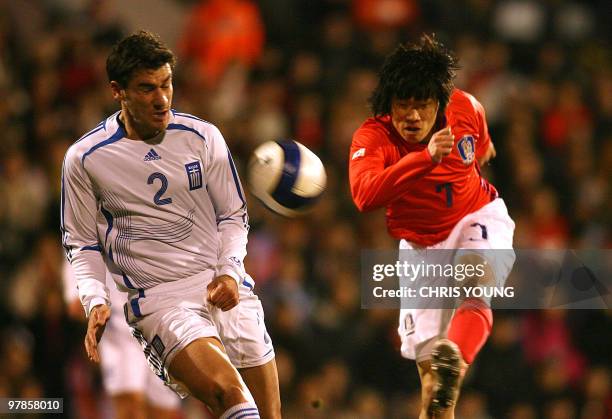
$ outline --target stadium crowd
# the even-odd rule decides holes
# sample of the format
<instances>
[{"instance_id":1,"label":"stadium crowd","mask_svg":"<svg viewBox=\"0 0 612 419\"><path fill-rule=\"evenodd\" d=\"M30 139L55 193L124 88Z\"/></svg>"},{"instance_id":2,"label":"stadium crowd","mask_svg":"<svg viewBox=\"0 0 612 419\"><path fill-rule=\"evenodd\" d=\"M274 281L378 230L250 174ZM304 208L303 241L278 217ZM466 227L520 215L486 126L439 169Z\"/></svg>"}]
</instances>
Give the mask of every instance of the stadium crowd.
<instances>
[{"instance_id":1,"label":"stadium crowd","mask_svg":"<svg viewBox=\"0 0 612 419\"><path fill-rule=\"evenodd\" d=\"M322 156L328 175L329 187L311 215L284 220L249 198L250 225L247 270L255 279L277 355L284 414L288 418L417 418L419 408L418 381L413 363L399 357L396 311L360 309L360 250L398 247L387 235L383 215L359 214L351 202L347 178L348 150L353 132L369 114L367 99L376 82L376 72L383 59L400 41L411 40L424 31L433 32L456 51L462 65L456 85L475 95L484 105L498 157L484 170L503 196L516 225L515 248L611 248L610 180L612 176L612 73L610 65L608 2L568 0L316 0L305 2L297 0L165 1L186 16L173 47L179 59L175 75L175 108L207 119L221 128L246 184L245 167L250 152L263 141L294 137ZM105 418L104 398L97 368L86 360L82 343L86 324L68 318L61 282L62 251L59 230L59 196L62 159L68 146L115 109L107 84L104 66L111 44L138 27L118 18L122 11L111 1L0 1L0 194L0 359L0 397L64 397L66 417ZM456 415L463 419L505 418L592 419L612 417L612 310L550 310L496 311L492 335L470 372Z\"/></svg>"}]
</instances>

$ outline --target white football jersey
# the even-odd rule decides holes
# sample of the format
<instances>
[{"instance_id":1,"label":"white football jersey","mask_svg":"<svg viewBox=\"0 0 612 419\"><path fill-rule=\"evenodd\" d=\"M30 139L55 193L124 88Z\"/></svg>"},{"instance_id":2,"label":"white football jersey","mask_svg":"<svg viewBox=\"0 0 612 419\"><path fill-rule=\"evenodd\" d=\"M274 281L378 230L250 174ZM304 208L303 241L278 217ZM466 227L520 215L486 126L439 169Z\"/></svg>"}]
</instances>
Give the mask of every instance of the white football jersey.
<instances>
[{"instance_id":1,"label":"white football jersey","mask_svg":"<svg viewBox=\"0 0 612 419\"><path fill-rule=\"evenodd\" d=\"M92 306L108 301L108 291L105 286L105 263L120 288L147 289L164 282L175 281L209 269L215 270L216 275L228 274L240 282L247 280L243 265L247 242L248 220L245 197L230 152L220 131L212 124L188 114L172 111L167 131L146 142L128 139L117 111L70 147L65 156L62 174L61 223L64 249L75 270L81 300L88 314Z\"/></svg>"}]
</instances>

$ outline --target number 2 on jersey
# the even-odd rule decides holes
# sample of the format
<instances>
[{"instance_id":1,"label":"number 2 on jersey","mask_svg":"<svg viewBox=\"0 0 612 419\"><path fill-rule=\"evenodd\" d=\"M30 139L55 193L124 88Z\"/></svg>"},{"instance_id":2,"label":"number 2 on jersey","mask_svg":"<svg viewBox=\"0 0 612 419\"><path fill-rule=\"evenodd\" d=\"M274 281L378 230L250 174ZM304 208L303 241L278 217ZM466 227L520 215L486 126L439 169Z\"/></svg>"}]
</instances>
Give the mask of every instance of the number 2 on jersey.
<instances>
[{"instance_id":1,"label":"number 2 on jersey","mask_svg":"<svg viewBox=\"0 0 612 419\"><path fill-rule=\"evenodd\" d=\"M159 172L155 172L150 175L147 182L149 185L153 184L155 179L159 179L161 183L161 187L154 196L153 202L158 205L163 205L172 203L172 198L168 197L169 198L161 198L166 191L168 186L168 181L165 175Z\"/></svg>"}]
</instances>

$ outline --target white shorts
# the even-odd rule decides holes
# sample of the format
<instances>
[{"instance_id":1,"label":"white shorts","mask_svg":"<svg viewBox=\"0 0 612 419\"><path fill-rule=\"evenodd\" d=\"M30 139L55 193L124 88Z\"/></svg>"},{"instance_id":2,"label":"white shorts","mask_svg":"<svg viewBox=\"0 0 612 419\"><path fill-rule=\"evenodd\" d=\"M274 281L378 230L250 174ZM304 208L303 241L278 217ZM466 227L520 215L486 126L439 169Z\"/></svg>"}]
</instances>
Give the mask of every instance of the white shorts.
<instances>
[{"instance_id":1,"label":"white shorts","mask_svg":"<svg viewBox=\"0 0 612 419\"><path fill-rule=\"evenodd\" d=\"M177 409L180 404L180 398L152 373L142 353L142 349L138 343L133 337L130 329L123 317L123 303L127 297L126 293L119 292L113 284L109 284L112 305L110 318L99 346L101 361L101 370L103 385L108 395L113 396L123 393L134 392L142 393L151 405L165 409Z\"/></svg>"},{"instance_id":2,"label":"white shorts","mask_svg":"<svg viewBox=\"0 0 612 419\"><path fill-rule=\"evenodd\" d=\"M165 283L144 291L131 292L129 301L125 306L126 319L132 328L133 335L140 341L149 365L156 375L183 398L188 395L187 391L169 376L168 369L175 355L196 339L210 337L214 337L220 340L224 346L231 362L237 369L263 365L274 358L273 346L265 327L263 310L259 299L252 291L252 282L244 281L239 287L240 303L226 313L206 303L206 287L213 280L214 271L206 271L194 276L173 282Z\"/></svg>"},{"instance_id":3,"label":"white shorts","mask_svg":"<svg viewBox=\"0 0 612 419\"><path fill-rule=\"evenodd\" d=\"M469 249L512 249L513 236L515 225L509 215L503 199L497 198L477 211L467 215L457 223L446 240L426 248L429 249L464 249L463 253L470 253ZM419 362L430 358L433 344L440 338L446 336L451 319L454 313L454 309L431 308L410 308L400 310L398 333L401 339L401 353L404 358L414 359ZM515 258L514 252L494 252L483 256L486 258L493 257L497 259L488 264L494 267L495 280L498 285L503 285L512 268ZM416 248L410 243L401 239L400 244L400 250ZM452 259L445 262L452 263Z\"/></svg>"}]
</instances>

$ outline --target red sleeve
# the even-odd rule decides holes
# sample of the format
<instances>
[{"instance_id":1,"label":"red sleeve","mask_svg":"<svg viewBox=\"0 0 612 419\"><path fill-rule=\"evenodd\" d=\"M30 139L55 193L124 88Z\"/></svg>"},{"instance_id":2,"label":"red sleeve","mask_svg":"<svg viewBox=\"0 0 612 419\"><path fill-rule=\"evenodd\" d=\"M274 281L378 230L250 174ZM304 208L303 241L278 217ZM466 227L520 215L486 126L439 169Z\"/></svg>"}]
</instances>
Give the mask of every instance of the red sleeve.
<instances>
[{"instance_id":1,"label":"red sleeve","mask_svg":"<svg viewBox=\"0 0 612 419\"><path fill-rule=\"evenodd\" d=\"M385 146L376 138L382 134L372 130L360 129L354 134L350 152L349 175L351 192L354 203L360 211L367 211L386 206L410 188L410 181L418 178L431 171L436 165L426 148L422 151L409 153L392 165L385 167ZM393 147L389 144L389 148Z\"/></svg>"}]
</instances>

